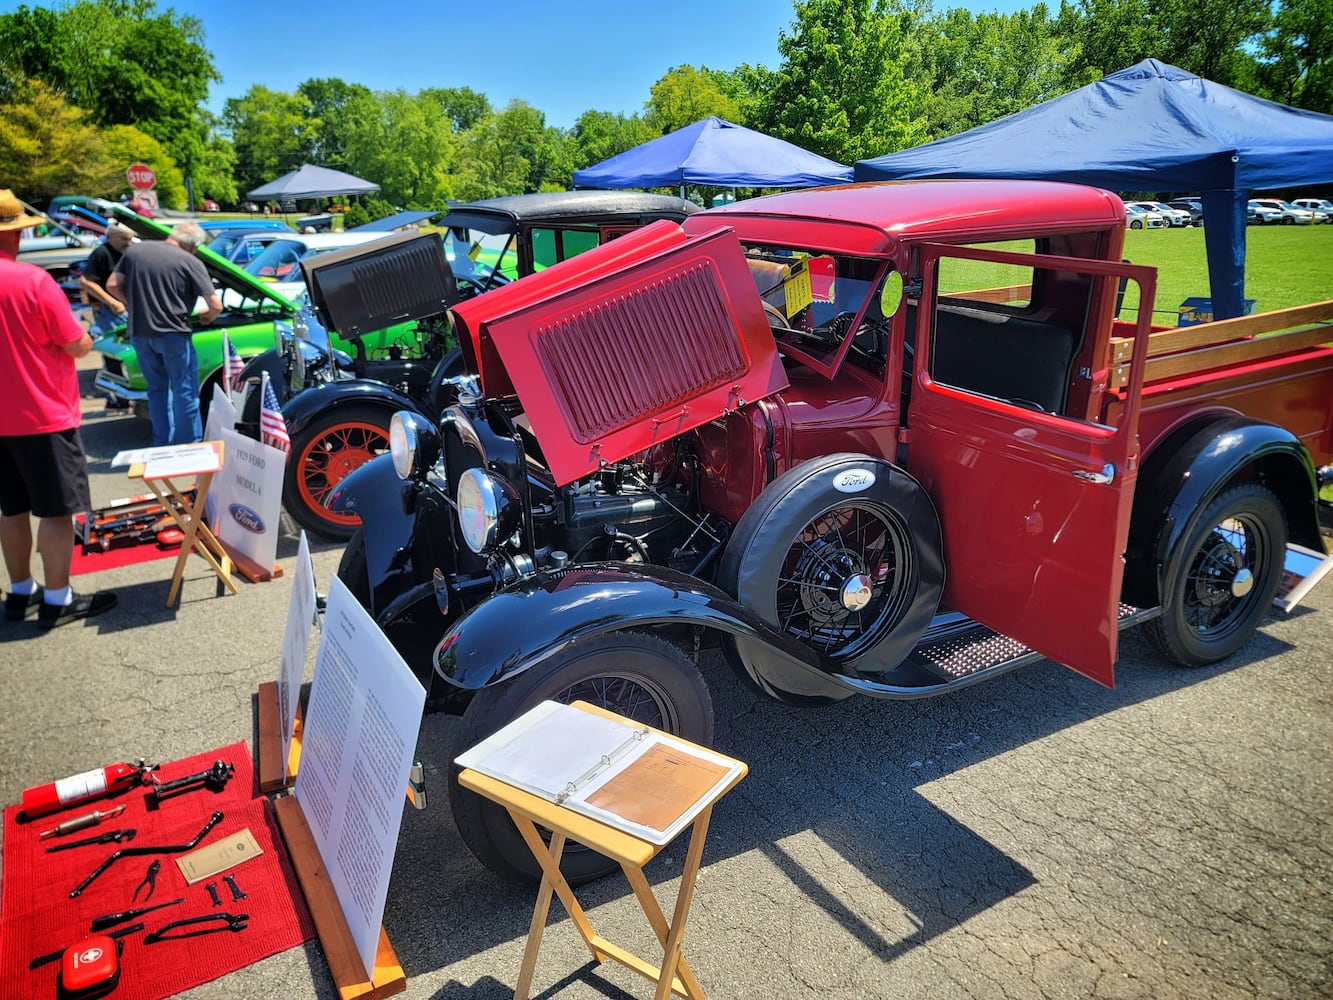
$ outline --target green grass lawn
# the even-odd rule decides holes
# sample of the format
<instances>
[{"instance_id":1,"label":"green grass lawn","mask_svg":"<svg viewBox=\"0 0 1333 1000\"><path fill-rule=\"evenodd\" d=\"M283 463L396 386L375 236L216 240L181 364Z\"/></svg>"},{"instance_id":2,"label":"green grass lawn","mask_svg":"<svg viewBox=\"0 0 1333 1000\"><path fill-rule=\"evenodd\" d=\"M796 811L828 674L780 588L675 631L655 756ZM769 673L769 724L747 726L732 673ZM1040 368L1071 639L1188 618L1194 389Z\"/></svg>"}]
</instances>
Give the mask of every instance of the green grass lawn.
<instances>
[{"instance_id":1,"label":"green grass lawn","mask_svg":"<svg viewBox=\"0 0 1333 1000\"><path fill-rule=\"evenodd\" d=\"M1245 297L1256 300L1255 312L1262 312L1333 299L1333 225L1313 226L1247 226L1246 235ZM1153 323L1174 327L1179 304L1189 297L1210 295L1203 228L1127 230L1124 256L1133 263L1157 267L1158 280ZM1137 289L1131 282L1121 314L1123 319L1137 319Z\"/></svg>"}]
</instances>

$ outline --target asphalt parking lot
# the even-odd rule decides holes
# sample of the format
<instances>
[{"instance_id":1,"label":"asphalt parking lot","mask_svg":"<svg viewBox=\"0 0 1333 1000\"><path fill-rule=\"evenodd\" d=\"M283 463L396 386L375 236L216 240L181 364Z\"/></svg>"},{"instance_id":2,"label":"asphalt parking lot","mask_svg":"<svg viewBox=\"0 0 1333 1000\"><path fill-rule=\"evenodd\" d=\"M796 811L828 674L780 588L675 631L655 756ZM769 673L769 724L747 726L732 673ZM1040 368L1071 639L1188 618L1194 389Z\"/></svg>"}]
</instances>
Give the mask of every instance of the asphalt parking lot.
<instances>
[{"instance_id":1,"label":"asphalt parking lot","mask_svg":"<svg viewBox=\"0 0 1333 1000\"><path fill-rule=\"evenodd\" d=\"M1296 614L1271 618L1239 654L1212 668L1188 672L1164 666L1139 634L1125 634L1113 691L1046 661L945 698L915 703L856 699L820 709L784 708L743 686L716 657L705 663L719 724L717 747L750 763L752 773L716 808L684 951L711 998L1033 998L1316 1000L1333 996L1333 654L1333 584L1325 582ZM74 578L76 589L114 589L121 605L100 618L40 635L33 624L0 623L0 680L7 717L0 734L0 800L13 804L23 788L109 762L143 756L171 761L254 735L253 692L276 675L297 539L289 535L278 551L288 576L223 597L203 560L191 561L179 609L164 609L172 562L161 560ZM498 882L462 848L445 800L444 777L451 720L430 716L423 722L418 750L433 794L431 809L405 814L384 923L407 975L406 998L484 1000L511 996L532 911L533 890ZM557 902L537 965L536 995L572 999L650 997L647 983L615 965L597 969ZM337 996L316 943L287 951L183 995L199 999ZM84 429L97 505L132 492L123 470L108 468L116 450L148 444L146 425L87 398ZM612 940L648 955L651 933L623 880L610 878L579 891L596 929ZM660 897L670 906L684 853L671 847L647 868ZM338 547L317 544L314 558L321 589L337 567Z\"/></svg>"}]
</instances>

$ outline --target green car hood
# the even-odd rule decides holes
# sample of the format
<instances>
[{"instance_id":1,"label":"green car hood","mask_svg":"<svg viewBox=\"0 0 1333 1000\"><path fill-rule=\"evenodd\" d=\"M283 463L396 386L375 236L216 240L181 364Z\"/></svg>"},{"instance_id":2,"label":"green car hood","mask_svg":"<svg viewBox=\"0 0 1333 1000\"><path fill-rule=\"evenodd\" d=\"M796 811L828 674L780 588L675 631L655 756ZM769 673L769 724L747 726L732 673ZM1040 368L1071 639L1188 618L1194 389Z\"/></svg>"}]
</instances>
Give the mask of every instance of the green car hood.
<instances>
[{"instance_id":1,"label":"green car hood","mask_svg":"<svg viewBox=\"0 0 1333 1000\"><path fill-rule=\"evenodd\" d=\"M280 305L290 314L295 314L299 307L289 299L273 291L272 286L247 273L205 247L198 248L197 257L204 262L211 278L220 290L232 290L243 297L266 299ZM171 228L123 209L117 209L114 214L117 220L129 226L141 239L164 240L171 234Z\"/></svg>"}]
</instances>

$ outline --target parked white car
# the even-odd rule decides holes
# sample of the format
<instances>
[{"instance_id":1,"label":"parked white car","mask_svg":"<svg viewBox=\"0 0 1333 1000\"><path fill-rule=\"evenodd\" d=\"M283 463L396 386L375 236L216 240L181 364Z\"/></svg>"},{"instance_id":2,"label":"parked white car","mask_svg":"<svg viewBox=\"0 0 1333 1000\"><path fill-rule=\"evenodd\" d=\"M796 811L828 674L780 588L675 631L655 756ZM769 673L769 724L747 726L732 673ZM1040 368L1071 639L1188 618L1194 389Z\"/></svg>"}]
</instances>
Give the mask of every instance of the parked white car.
<instances>
[{"instance_id":1,"label":"parked white car","mask_svg":"<svg viewBox=\"0 0 1333 1000\"><path fill-rule=\"evenodd\" d=\"M1314 213L1316 224L1328 224L1333 223L1333 202L1326 199L1310 198L1298 198L1290 202L1296 207L1308 210Z\"/></svg>"},{"instance_id":2,"label":"parked white car","mask_svg":"<svg viewBox=\"0 0 1333 1000\"><path fill-rule=\"evenodd\" d=\"M1278 199L1252 199L1251 203L1278 214L1277 222L1287 225L1296 224L1311 224L1315 221L1313 212L1307 209L1299 208L1289 202Z\"/></svg>"},{"instance_id":3,"label":"parked white car","mask_svg":"<svg viewBox=\"0 0 1333 1000\"><path fill-rule=\"evenodd\" d=\"M1191 225L1193 217L1192 213L1187 210L1173 208L1164 203L1153 201L1138 201L1130 204L1138 205L1149 212L1155 212L1162 216L1167 225L1173 227L1185 227Z\"/></svg>"},{"instance_id":4,"label":"parked white car","mask_svg":"<svg viewBox=\"0 0 1333 1000\"><path fill-rule=\"evenodd\" d=\"M1252 224L1277 224L1283 222L1281 211L1273 208L1252 199L1247 202L1247 223Z\"/></svg>"},{"instance_id":5,"label":"parked white car","mask_svg":"<svg viewBox=\"0 0 1333 1000\"><path fill-rule=\"evenodd\" d=\"M1160 213L1146 209L1137 203L1128 203L1125 205L1127 225L1129 229L1148 229L1163 228L1168 225Z\"/></svg>"}]
</instances>

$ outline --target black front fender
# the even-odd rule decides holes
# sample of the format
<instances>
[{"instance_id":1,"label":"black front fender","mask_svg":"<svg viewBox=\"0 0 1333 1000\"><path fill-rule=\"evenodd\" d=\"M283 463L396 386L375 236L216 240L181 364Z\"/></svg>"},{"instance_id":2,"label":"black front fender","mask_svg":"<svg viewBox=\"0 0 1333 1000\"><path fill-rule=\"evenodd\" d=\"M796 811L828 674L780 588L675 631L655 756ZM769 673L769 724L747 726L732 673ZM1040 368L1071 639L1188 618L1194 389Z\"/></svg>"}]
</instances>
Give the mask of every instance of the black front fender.
<instances>
[{"instance_id":1,"label":"black front fender","mask_svg":"<svg viewBox=\"0 0 1333 1000\"><path fill-rule=\"evenodd\" d=\"M784 700L787 691L818 692L817 697L836 701L860 690L834 673L815 652L773 628L726 593L690 575L657 566L620 563L588 563L540 573L488 598L460 619L445 634L434 652L435 670L442 679L458 688L474 690L512 678L577 640L622 629L662 626L701 626L746 639L751 654L743 666L765 693Z\"/></svg>"},{"instance_id":2,"label":"black front fender","mask_svg":"<svg viewBox=\"0 0 1333 1000\"><path fill-rule=\"evenodd\" d=\"M311 421L337 407L356 405L370 405L384 410L386 414L386 425L394 412L404 409L422 413L420 406L407 396L380 382L355 379L326 383L295 393L283 407L283 415L289 434L294 437L304 431Z\"/></svg>"},{"instance_id":3,"label":"black front fender","mask_svg":"<svg viewBox=\"0 0 1333 1000\"><path fill-rule=\"evenodd\" d=\"M360 517L372 613L377 614L391 602L416 585L431 581L436 567L448 568L452 564L439 549L449 543L448 504L442 493L429 484L400 480L388 454L372 458L344 478L330 495L328 507L335 512L354 513Z\"/></svg>"}]
</instances>

